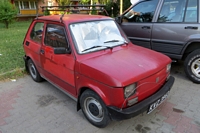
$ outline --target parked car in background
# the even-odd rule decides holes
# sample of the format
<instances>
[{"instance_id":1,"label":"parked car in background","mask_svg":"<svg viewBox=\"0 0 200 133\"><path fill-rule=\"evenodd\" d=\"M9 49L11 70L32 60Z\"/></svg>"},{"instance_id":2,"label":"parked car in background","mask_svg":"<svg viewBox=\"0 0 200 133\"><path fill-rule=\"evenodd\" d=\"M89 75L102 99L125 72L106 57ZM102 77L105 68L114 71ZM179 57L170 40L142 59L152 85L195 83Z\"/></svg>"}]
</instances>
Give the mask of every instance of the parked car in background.
<instances>
[{"instance_id":1,"label":"parked car in background","mask_svg":"<svg viewBox=\"0 0 200 133\"><path fill-rule=\"evenodd\" d=\"M128 9L120 16L116 20L124 31L133 44L139 45L162 53L167 55L175 61L182 60L184 61L184 69L186 74L190 80L196 83L200 83L200 19L199 21L200 16L199 0L144 0L134 5L133 5Z\"/></svg>"},{"instance_id":2,"label":"parked car in background","mask_svg":"<svg viewBox=\"0 0 200 133\"><path fill-rule=\"evenodd\" d=\"M134 45L129 41L124 33L113 19L105 16L95 15L89 15L73 14L71 15L55 15L39 17L33 20L28 30L23 43L25 54L24 59L26 67L34 81L39 82L45 79L67 94L77 102L77 110L82 109L82 112L90 123L98 127L106 127L111 120L121 120L130 118L144 112L150 113L165 100L174 82L174 77L170 76L171 59L165 55L139 46Z\"/></svg>"}]
</instances>

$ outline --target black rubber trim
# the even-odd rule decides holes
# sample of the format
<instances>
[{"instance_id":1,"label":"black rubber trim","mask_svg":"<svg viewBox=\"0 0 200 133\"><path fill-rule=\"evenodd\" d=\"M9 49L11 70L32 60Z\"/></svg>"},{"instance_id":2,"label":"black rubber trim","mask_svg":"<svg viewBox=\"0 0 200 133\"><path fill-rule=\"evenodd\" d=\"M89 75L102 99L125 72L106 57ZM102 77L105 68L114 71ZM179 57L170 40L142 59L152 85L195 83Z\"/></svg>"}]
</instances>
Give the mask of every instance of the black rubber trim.
<instances>
[{"instance_id":1,"label":"black rubber trim","mask_svg":"<svg viewBox=\"0 0 200 133\"><path fill-rule=\"evenodd\" d=\"M28 62L26 54L23 58L23 59L25 63L25 68L27 72L28 70L28 65L27 67Z\"/></svg>"},{"instance_id":2,"label":"black rubber trim","mask_svg":"<svg viewBox=\"0 0 200 133\"><path fill-rule=\"evenodd\" d=\"M121 109L111 106L107 106L107 108L110 114L110 117L114 120L121 120L128 119L142 113L148 109L150 105L167 93L169 90L170 92L171 87L172 87L175 80L175 78L171 76L170 77L167 82L163 85L161 89L151 96L144 100L139 103L136 104L128 108L120 110Z\"/></svg>"}]
</instances>

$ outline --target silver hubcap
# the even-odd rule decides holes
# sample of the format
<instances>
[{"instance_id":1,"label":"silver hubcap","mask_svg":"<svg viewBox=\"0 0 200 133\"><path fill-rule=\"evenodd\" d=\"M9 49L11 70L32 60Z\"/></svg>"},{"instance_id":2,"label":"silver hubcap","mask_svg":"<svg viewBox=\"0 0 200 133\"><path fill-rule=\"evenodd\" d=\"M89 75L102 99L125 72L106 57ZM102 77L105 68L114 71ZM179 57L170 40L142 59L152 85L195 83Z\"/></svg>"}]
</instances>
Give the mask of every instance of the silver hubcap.
<instances>
[{"instance_id":1,"label":"silver hubcap","mask_svg":"<svg viewBox=\"0 0 200 133\"><path fill-rule=\"evenodd\" d=\"M191 69L195 76L199 78L200 78L200 58L198 59L196 59L192 64Z\"/></svg>"},{"instance_id":2,"label":"silver hubcap","mask_svg":"<svg viewBox=\"0 0 200 133\"><path fill-rule=\"evenodd\" d=\"M30 63L29 66L29 70L31 75L35 80L36 78L37 74L36 76L36 71L35 67L33 63Z\"/></svg>"},{"instance_id":3,"label":"silver hubcap","mask_svg":"<svg viewBox=\"0 0 200 133\"><path fill-rule=\"evenodd\" d=\"M84 103L84 107L86 115L93 121L97 122L101 122L102 121L104 116L102 107L100 103L94 98L93 97L89 97L85 99Z\"/></svg>"}]
</instances>

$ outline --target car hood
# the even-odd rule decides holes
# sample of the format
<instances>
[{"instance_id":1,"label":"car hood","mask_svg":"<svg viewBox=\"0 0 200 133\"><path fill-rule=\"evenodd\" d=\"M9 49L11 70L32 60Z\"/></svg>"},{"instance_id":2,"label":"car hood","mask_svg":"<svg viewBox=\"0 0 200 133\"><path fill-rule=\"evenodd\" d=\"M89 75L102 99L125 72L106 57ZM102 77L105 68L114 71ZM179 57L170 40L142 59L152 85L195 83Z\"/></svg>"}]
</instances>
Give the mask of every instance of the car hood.
<instances>
[{"instance_id":1,"label":"car hood","mask_svg":"<svg viewBox=\"0 0 200 133\"><path fill-rule=\"evenodd\" d=\"M166 67L167 64L171 63L171 59L165 55L145 48L134 45L128 45L128 46L116 51L112 51L103 55L87 59L80 62L80 73L88 77L98 81L104 84L115 87L123 87L133 83L150 76L158 72L162 69Z\"/></svg>"}]
</instances>

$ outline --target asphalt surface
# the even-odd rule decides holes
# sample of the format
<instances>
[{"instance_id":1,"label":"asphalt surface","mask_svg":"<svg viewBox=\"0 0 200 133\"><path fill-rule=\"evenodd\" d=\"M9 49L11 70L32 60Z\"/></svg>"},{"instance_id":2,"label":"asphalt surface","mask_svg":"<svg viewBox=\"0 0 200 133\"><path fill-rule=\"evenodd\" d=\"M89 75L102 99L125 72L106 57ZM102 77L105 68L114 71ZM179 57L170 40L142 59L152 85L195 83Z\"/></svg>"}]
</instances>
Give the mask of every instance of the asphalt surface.
<instances>
[{"instance_id":1,"label":"asphalt surface","mask_svg":"<svg viewBox=\"0 0 200 133\"><path fill-rule=\"evenodd\" d=\"M23 78L14 81L0 82L0 133L200 133L200 85L192 83L185 75L183 71L182 63L177 63L172 65L171 75L175 76L175 83L166 101L150 114L143 113L131 119L120 121L112 121L105 129L97 128L90 124L85 118L81 110L77 112L76 109L76 102L46 81L39 83L34 82L29 75Z\"/></svg>"}]
</instances>

